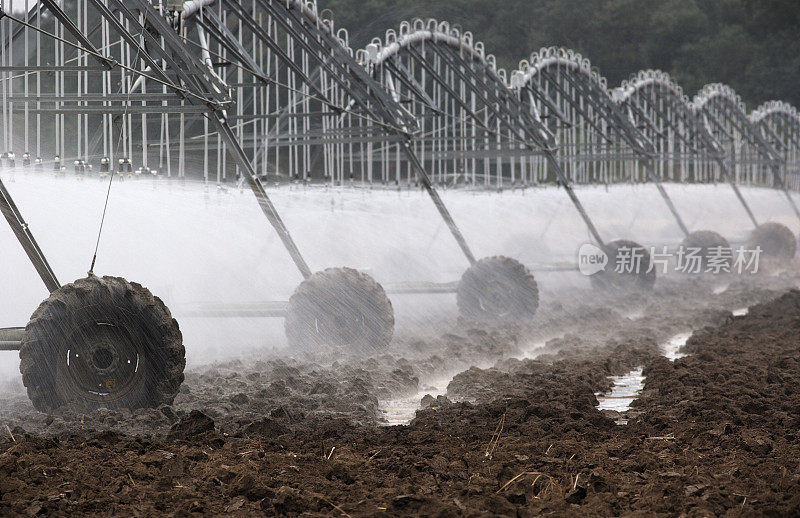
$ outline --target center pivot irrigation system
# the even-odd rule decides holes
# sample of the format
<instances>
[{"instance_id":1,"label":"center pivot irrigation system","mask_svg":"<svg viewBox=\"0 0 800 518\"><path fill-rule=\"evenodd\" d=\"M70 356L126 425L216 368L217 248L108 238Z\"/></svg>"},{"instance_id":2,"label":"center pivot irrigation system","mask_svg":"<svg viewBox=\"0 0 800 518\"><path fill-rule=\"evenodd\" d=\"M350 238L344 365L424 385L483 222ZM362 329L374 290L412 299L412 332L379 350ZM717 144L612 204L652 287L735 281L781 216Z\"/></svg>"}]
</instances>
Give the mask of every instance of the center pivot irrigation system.
<instances>
[{"instance_id":1,"label":"center pivot irrigation system","mask_svg":"<svg viewBox=\"0 0 800 518\"><path fill-rule=\"evenodd\" d=\"M728 246L724 238L710 231L690 232L661 184L664 180L707 181L721 175L729 180L755 225L755 219L737 188L736 181L779 187L795 208L783 175L798 164L798 113L783 104L766 104L748 119L735 95L721 88L705 89L692 105L664 74L648 73L612 92L584 58L567 50L544 49L511 75L511 83L471 34L443 22L414 20L356 52L349 48L348 36L311 3L294 0L202 0L155 2L144 0L31 0L23 13L3 12L0 21L0 66L3 156L8 168L17 168L15 149L22 149L22 168L62 173L64 160L71 160L79 176L97 169L102 176L115 174L185 176L187 170L202 171L204 180L235 178L248 186L304 279L288 302L268 303L263 315L283 318L290 347L370 348L387 346L393 334L394 314L387 293L456 293L460 316L473 321L523 321L532 318L538 308L538 287L529 269L511 257L476 258L435 187L514 188L555 181L564 188L596 243L614 258L624 249L642 249L644 269L624 275L608 269L592 277L595 286L652 288L655 280L645 248L629 240L605 242L573 190L573 182L653 181L690 244ZM47 412L66 405L82 407L140 407L172 402L182 381L186 355L178 325L163 302L142 286L117 277L89 276L62 287L6 189L0 181L0 209L50 293L25 328L0 329L0 347L20 351L23 382L36 408ZM367 274L348 268L333 268L313 273L266 192L265 181L288 181L334 185L356 182L388 188L422 187L428 194L470 266L457 284L410 283L386 290ZM767 250L786 254L786 228L774 224L753 238L784 244Z\"/></svg>"}]
</instances>

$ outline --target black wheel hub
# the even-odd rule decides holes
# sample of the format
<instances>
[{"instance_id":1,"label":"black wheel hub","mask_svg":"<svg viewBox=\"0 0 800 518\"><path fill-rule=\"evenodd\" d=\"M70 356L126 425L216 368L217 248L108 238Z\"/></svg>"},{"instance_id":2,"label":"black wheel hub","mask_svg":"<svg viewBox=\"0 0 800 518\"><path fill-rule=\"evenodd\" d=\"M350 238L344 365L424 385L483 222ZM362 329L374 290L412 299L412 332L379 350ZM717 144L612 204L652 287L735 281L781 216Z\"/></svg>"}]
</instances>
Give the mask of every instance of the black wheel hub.
<instances>
[{"instance_id":1,"label":"black wheel hub","mask_svg":"<svg viewBox=\"0 0 800 518\"><path fill-rule=\"evenodd\" d=\"M66 354L66 370L69 389L82 397L98 401L113 401L127 394L138 381L141 374L143 357L141 349L124 328L105 322L89 322L81 327L72 334Z\"/></svg>"},{"instance_id":2,"label":"black wheel hub","mask_svg":"<svg viewBox=\"0 0 800 518\"><path fill-rule=\"evenodd\" d=\"M511 313L515 306L516 289L507 277L493 276L482 283L482 288L478 294L479 307L485 312L496 317L501 318Z\"/></svg>"}]
</instances>

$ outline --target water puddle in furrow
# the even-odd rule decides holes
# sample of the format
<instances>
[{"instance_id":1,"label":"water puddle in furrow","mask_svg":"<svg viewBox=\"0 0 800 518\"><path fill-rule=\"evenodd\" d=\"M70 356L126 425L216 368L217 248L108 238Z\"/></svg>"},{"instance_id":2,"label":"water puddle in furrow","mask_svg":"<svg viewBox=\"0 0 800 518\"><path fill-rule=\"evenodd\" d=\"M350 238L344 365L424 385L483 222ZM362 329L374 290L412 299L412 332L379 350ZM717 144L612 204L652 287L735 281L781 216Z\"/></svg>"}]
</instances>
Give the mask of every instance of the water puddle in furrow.
<instances>
[{"instance_id":1,"label":"water puddle in furrow","mask_svg":"<svg viewBox=\"0 0 800 518\"><path fill-rule=\"evenodd\" d=\"M380 407L383 413L384 425L406 425L416 416L416 411L420 409L420 403L423 397L430 394L433 398L446 394L447 386L453 377L446 377L427 384L425 388L413 395L405 397L381 401ZM597 393L598 410L613 410L619 412L624 412L630 409L631 404L638 396L643 388L646 377L642 375L642 366L624 375L610 377L614 384L611 393L607 394ZM687 355L679 352L692 333L683 332L675 335L661 345L662 355L673 361ZM533 359L541 353L548 340L540 340L523 350L521 359ZM749 308L741 308L731 312L735 316L742 316L748 314ZM627 420L621 419L616 422L621 425L627 424ZM635 319L637 315L633 313L627 317Z\"/></svg>"},{"instance_id":2,"label":"water puddle in furrow","mask_svg":"<svg viewBox=\"0 0 800 518\"><path fill-rule=\"evenodd\" d=\"M598 410L611 410L622 412L629 410L632 402L639 394L643 388L644 384L645 378L642 374L643 368L640 367L622 376L610 376L609 378L613 381L614 385L610 394L604 395L600 393L596 394L598 402ZM618 424L625 424L628 422L622 423L618 420Z\"/></svg>"},{"instance_id":3,"label":"water puddle in furrow","mask_svg":"<svg viewBox=\"0 0 800 518\"><path fill-rule=\"evenodd\" d=\"M644 387L646 377L642 374L643 368L639 367L622 376L609 376L614 384L609 394L597 393L598 410L613 410L621 413L629 410L634 399L638 397ZM675 335L661 345L662 355L673 361L686 355L678 352L692 334L691 332L684 332ZM626 425L628 421L624 419L618 419L615 424Z\"/></svg>"},{"instance_id":4,"label":"water puddle in furrow","mask_svg":"<svg viewBox=\"0 0 800 518\"><path fill-rule=\"evenodd\" d=\"M637 398L643 388L646 377L642 375L643 367L638 367L625 375L609 377L615 383L610 394L597 393L598 410L613 410L621 413L629 410L633 400ZM675 335L661 345L662 355L672 361L687 355L679 352L693 332L683 332ZM749 308L741 308L731 312L733 316L742 316L748 314ZM627 419L618 419L617 424L622 425L627 424Z\"/></svg>"}]
</instances>

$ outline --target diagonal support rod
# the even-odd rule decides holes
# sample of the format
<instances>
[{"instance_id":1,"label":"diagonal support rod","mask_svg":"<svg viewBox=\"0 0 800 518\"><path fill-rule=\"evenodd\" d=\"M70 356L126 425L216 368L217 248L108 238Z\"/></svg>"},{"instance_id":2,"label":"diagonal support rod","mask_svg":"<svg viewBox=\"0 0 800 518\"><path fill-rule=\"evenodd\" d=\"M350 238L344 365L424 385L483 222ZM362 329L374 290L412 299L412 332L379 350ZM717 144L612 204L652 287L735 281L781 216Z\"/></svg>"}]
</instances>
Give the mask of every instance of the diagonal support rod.
<instances>
[{"instance_id":1,"label":"diagonal support rod","mask_svg":"<svg viewBox=\"0 0 800 518\"><path fill-rule=\"evenodd\" d=\"M407 137L402 146L405 154L416 171L419 178L441 216L444 220L460 248L471 265L476 263L475 257L462 234L438 193L433 187L430 178L412 148L410 137Z\"/></svg>"},{"instance_id":2,"label":"diagonal support rod","mask_svg":"<svg viewBox=\"0 0 800 518\"><path fill-rule=\"evenodd\" d=\"M238 164L245 173L245 178L264 214L277 233L298 269L305 279L310 277L312 273L271 200L251 164L237 140L235 135L227 123L215 109L210 115L211 120L230 147Z\"/></svg>"}]
</instances>

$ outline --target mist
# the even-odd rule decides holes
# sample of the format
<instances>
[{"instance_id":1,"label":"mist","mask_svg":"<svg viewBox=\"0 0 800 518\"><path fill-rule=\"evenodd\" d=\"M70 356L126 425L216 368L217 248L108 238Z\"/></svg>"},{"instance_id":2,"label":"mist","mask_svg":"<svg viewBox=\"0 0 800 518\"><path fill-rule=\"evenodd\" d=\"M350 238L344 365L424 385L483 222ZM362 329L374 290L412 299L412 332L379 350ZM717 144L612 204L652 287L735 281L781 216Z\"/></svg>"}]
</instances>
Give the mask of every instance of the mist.
<instances>
[{"instance_id":1,"label":"mist","mask_svg":"<svg viewBox=\"0 0 800 518\"><path fill-rule=\"evenodd\" d=\"M220 187L189 180L144 177L114 179L95 269L97 275L117 275L141 283L164 300L181 326L190 367L218 360L286 348L282 318L195 318L191 312L209 303L234 304L287 300L302 278L248 189L241 190L231 183ZM410 281L455 282L469 265L424 191L393 191L353 187L283 186L271 188L269 194L313 271L344 265L367 271L385 285ZM477 257L503 254L519 259L534 270L545 300L565 284L590 291L589 282L577 272L553 273L535 271L540 264L573 263L579 246L590 241L587 230L562 190L552 186L501 192L450 190L440 193ZM62 284L85 276L91 262L109 179L5 172L1 176ZM653 185L619 185L615 186L576 186L576 192L605 239L632 238L645 246L676 245L684 238ZM744 241L752 228L728 184L712 185L666 185L666 189L691 230L713 229L734 242ZM0 302L0 327L23 326L48 293L7 225L0 233L5 267L1 274L5 295ZM455 295L392 295L399 333L426 334L456 322ZM759 222L780 221L796 231L799 226L782 193L772 189L741 187ZM17 352L3 352L0 364L0 380L16 384L19 380Z\"/></svg>"}]
</instances>

